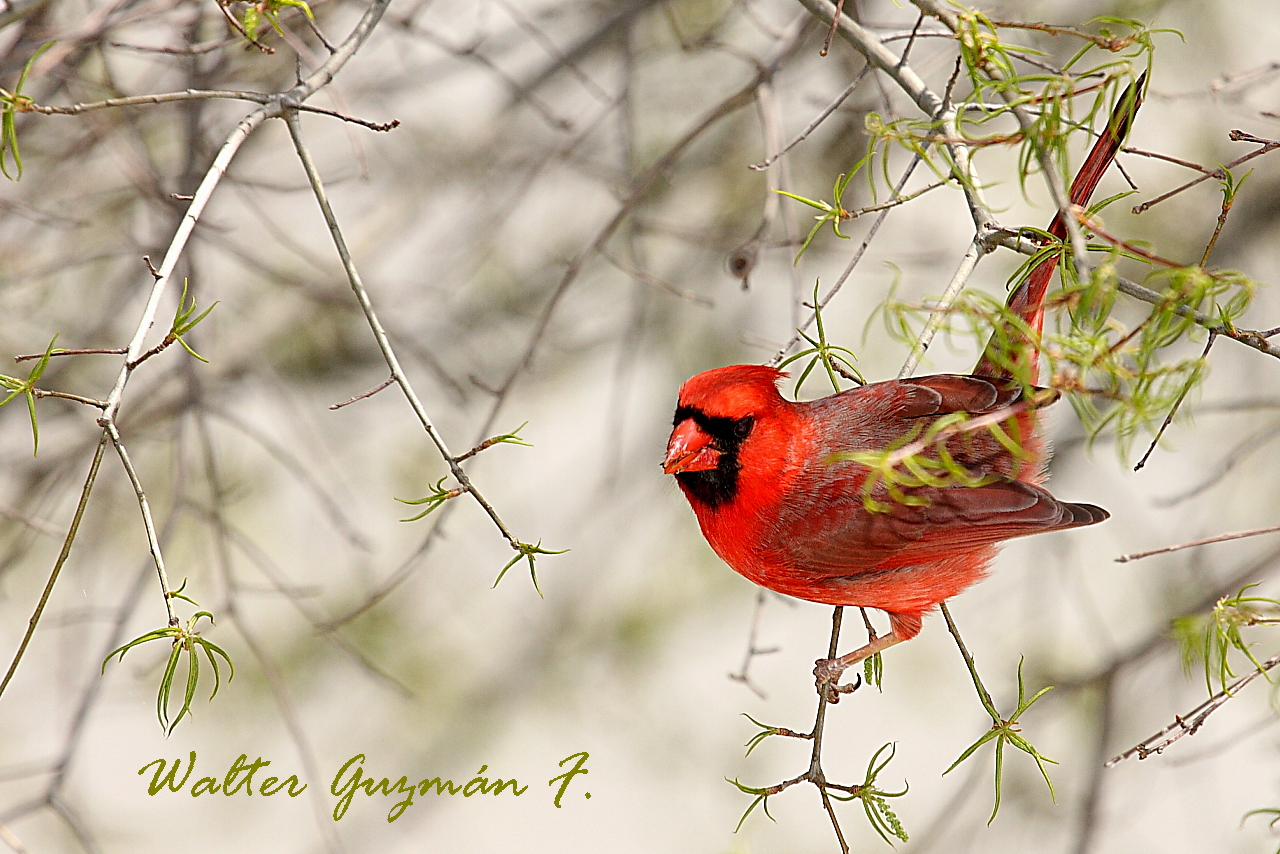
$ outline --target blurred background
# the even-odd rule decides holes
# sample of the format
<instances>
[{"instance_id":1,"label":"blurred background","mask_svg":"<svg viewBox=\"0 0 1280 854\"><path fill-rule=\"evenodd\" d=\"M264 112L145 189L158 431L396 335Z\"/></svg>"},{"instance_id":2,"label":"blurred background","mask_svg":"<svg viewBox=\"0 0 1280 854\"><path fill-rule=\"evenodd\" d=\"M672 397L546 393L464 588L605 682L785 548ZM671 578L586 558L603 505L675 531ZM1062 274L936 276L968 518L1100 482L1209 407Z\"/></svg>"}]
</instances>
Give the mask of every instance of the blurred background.
<instances>
[{"instance_id":1,"label":"blurred background","mask_svg":"<svg viewBox=\"0 0 1280 854\"><path fill-rule=\"evenodd\" d=\"M789 0L639 0L587 2L395 0L357 56L311 104L398 128L384 134L313 113L301 122L356 262L415 390L454 453L514 428L533 447L499 444L474 457L467 471L516 538L566 553L537 559L538 595L522 562L492 585L513 551L474 501L464 495L419 522L400 522L448 470L396 387L332 411L388 376L282 122L267 122L239 151L176 269L207 318L184 338L207 364L174 347L141 365L126 390L118 422L148 495L172 580L218 621L200 630L237 664L212 703L207 667L190 715L166 738L154 711L169 644L145 643L99 673L108 651L166 622L136 498L116 455L108 451L72 551L25 657L0 701L0 841L17 851L400 851L839 852L814 788L795 786L735 827L751 799L725 780L769 786L808 768L809 743L774 737L744 758L754 719L806 732L815 710L811 666L827 649L831 608L765 595L716 559L660 462L679 383L708 367L768 360L791 336L816 280L834 282L869 232L871 215L825 232L792 264L813 210L769 194L771 185L817 199L866 152L865 116L919 116L890 79L874 73L769 172L747 169L798 134L858 76L864 60L841 40L819 56L826 28ZM1279 522L1280 364L1226 339L1212 349L1209 374L1141 472L1131 470L1149 435L1123 460L1105 434L1090 447L1069 405L1052 410L1054 494L1108 507L1108 524L1008 544L988 579L952 602L952 611L1001 710L1015 707L1019 660L1030 692L1056 685L1020 722L1052 766L1056 805L1028 756L1006 752L1002 811L992 824L992 748L942 773L990 725L940 617L886 656L883 693L865 688L829 710L824 766L830 779L857 784L880 745L897 744L881 787L910 792L892 803L916 851L1269 852L1278 842L1255 809L1280 808L1280 737L1273 692L1260 679L1162 756L1100 767L1206 698L1201 671L1185 672L1170 624L1251 582L1276 597L1280 540L1253 538L1119 564L1118 555ZM188 100L68 116L16 115L23 178L0 189L0 353L125 346L153 283L142 256L158 261L219 146L252 105L232 100ZM268 54L245 45L216 3L191 0L25 0L0 7L0 84L10 89L39 45L58 40L33 66L22 93L45 105L190 89L280 91L327 54L300 8L278 6L283 35L262 24ZM1269 0L993 3L990 17L1099 29L1092 17L1118 14L1182 33L1158 34L1149 94L1130 144L1213 168L1254 150L1227 132L1280 136L1280 18ZM39 456L21 397L0 411L0 648L7 666L55 563L100 434L94 408L54 398L39 401ZM962 193L946 187L892 211L824 318L828 337L854 350L868 379L894 377L907 354L874 314L890 292L913 302L941 293L973 235ZM1280 264L1280 165L1271 154L1255 159L1210 262L1267 282ZM1220 214L1220 185L1211 179L1134 217L1129 199L1104 214L1111 229L1184 264L1197 262ZM359 796L336 824L329 784L358 752L370 777L518 778L522 797L421 797L393 824L385 819L396 798ZM148 793L144 764L193 752L198 776L222 776L240 753L309 784L299 798ZM975 156L1001 223L1045 227L1053 210L1038 176L1019 186L1015 153L995 146ZM119 355L54 358L39 385L101 399L121 368ZM848 0L845 7L899 54L919 15L908 3ZM936 21L924 20L909 59L931 89L945 90L957 50ZM1197 176L1174 162L1121 155L1144 202ZM310 7L329 42L341 42L367 6L323 0ZM937 340L921 370L968 370L976 343L959 336ZM1082 46L1072 36L1004 31L1054 66ZM998 296L1022 259L1002 250L981 263L970 285ZM836 806L853 850L884 850L856 803ZM1263 287L1241 326L1276 327L1280 300ZM582 750L590 757L555 807L559 762ZM1260 626L1244 633L1261 660L1280 644ZM156 344L177 307L178 278L160 308ZM1150 309L1121 297L1116 317L1132 325ZM850 209L874 203L859 176L843 202ZM755 258L747 287L729 271L729 258ZM1113 170L1097 197L1127 189ZM755 622L757 655L740 681ZM909 157L895 152L888 171L895 181ZM935 180L921 167L907 189Z\"/></svg>"}]
</instances>

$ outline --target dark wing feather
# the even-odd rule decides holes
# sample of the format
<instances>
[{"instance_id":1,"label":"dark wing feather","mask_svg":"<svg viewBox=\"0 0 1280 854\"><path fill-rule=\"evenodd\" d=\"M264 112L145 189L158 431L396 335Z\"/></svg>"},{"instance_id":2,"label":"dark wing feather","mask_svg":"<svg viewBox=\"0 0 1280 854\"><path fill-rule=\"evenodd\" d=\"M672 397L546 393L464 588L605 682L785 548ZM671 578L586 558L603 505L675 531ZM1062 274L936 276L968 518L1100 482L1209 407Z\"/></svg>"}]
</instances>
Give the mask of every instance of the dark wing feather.
<instances>
[{"instance_id":1,"label":"dark wing feather","mask_svg":"<svg viewBox=\"0 0 1280 854\"><path fill-rule=\"evenodd\" d=\"M1007 476L1017 467L1007 449L985 430L952 438L947 445L955 461L975 473L999 478L982 486L919 487L908 490L918 505L894 501L881 483L871 495L887 511L874 513L863 504L866 468L837 454L882 449L918 433L926 420L961 411L976 415L997 411L1023 400L1023 386L1013 381L954 374L940 374L868 385L809 403L811 423L818 429L816 444L828 453L808 461L800 478L792 484L778 517L776 538L763 548L785 564L824 574L846 575L924 563L936 557L1030 534L1100 521L1107 515L1099 508L1061 503L1045 490ZM1054 397L1041 394L1037 405L1047 405Z\"/></svg>"},{"instance_id":2,"label":"dark wing feather","mask_svg":"<svg viewBox=\"0 0 1280 854\"><path fill-rule=\"evenodd\" d=\"M934 417L961 411L976 415L998 410L1018 402L1022 397L1022 387L1017 383L967 375L941 374L895 381L902 386L902 402L898 417L907 418Z\"/></svg>"},{"instance_id":3,"label":"dark wing feather","mask_svg":"<svg viewBox=\"0 0 1280 854\"><path fill-rule=\"evenodd\" d=\"M806 518L789 527L787 540L775 546L778 554L793 565L820 574L845 575L922 564L939 557L1027 535L1097 523L1108 517L1105 510L1089 505L1062 503L1042 488L1021 482L1003 480L977 487L923 488L912 492L929 503L918 507L895 503L886 513L872 513L863 506L859 496L852 496L838 511Z\"/></svg>"}]
</instances>

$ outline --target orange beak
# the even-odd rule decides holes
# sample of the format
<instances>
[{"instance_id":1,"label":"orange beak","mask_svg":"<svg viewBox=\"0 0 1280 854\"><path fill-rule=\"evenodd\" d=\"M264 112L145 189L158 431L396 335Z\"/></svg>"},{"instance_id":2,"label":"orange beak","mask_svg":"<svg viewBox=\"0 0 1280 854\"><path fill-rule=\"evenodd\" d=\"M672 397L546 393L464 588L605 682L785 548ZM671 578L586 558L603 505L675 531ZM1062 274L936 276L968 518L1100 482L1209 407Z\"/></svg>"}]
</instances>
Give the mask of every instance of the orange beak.
<instances>
[{"instance_id":1,"label":"orange beak","mask_svg":"<svg viewBox=\"0 0 1280 854\"><path fill-rule=\"evenodd\" d=\"M713 470L718 467L721 455L720 450L715 447L713 438L700 428L693 419L689 417L674 428L668 443L667 452L663 465L664 472L668 474Z\"/></svg>"}]
</instances>

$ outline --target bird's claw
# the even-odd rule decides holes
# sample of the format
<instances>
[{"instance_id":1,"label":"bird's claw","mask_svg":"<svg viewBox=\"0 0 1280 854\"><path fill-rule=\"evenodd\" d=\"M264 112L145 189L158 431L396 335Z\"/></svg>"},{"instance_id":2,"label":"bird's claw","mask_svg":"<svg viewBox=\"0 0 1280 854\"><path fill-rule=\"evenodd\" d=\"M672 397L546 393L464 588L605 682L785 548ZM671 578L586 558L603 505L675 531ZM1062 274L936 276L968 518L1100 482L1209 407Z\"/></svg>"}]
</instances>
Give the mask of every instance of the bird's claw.
<instances>
[{"instance_id":1,"label":"bird's claw","mask_svg":"<svg viewBox=\"0 0 1280 854\"><path fill-rule=\"evenodd\" d=\"M817 691L828 703L835 704L839 702L840 695L854 692L861 686L862 682L861 676L856 676L854 681L843 685L837 684L845 669L836 659L821 659L816 662L814 670Z\"/></svg>"}]
</instances>

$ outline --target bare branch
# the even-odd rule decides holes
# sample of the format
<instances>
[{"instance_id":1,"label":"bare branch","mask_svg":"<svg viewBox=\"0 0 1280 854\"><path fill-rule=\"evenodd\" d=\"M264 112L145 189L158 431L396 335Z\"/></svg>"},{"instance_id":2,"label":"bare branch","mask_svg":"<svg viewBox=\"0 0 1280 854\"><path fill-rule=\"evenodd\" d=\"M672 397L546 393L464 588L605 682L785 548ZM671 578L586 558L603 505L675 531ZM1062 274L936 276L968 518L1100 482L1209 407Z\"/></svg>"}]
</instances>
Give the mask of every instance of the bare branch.
<instances>
[{"instance_id":1,"label":"bare branch","mask_svg":"<svg viewBox=\"0 0 1280 854\"><path fill-rule=\"evenodd\" d=\"M1238 693L1244 687L1280 664L1280 655L1277 655L1201 704L1185 715L1177 715L1172 723L1156 734L1105 763L1105 767L1111 767L1122 761L1135 755L1141 760L1160 753L1183 737L1196 734L1210 715Z\"/></svg>"},{"instance_id":2,"label":"bare branch","mask_svg":"<svg viewBox=\"0 0 1280 854\"><path fill-rule=\"evenodd\" d=\"M519 550L522 544L510 531L492 506L475 487L463 468L456 460L430 418L404 372L373 306L370 296L352 259L309 150L302 139L299 117L295 111L289 111L284 115L294 145L330 231L351 287L363 311L385 361L426 433L450 469L452 475L462 490L470 494L481 507L513 549Z\"/></svg>"},{"instance_id":3,"label":"bare branch","mask_svg":"<svg viewBox=\"0 0 1280 854\"><path fill-rule=\"evenodd\" d=\"M93 458L88 475L83 486L77 508L66 536L60 553L51 572L41 596L29 621L27 629L6 673L0 684L0 696L10 682L25 652L51 594L54 585L69 555L89 500L108 441L108 435L104 429Z\"/></svg>"},{"instance_id":4,"label":"bare branch","mask_svg":"<svg viewBox=\"0 0 1280 854\"><path fill-rule=\"evenodd\" d=\"M1280 147L1280 141L1265 140L1238 130L1232 130L1228 136L1234 141L1243 141L1261 144L1260 148L1231 162L1220 168L1204 174L1149 201L1136 206L1131 210L1135 214L1141 214L1152 207L1189 189L1211 178L1222 180L1226 179L1226 171Z\"/></svg>"},{"instance_id":5,"label":"bare branch","mask_svg":"<svg viewBox=\"0 0 1280 854\"><path fill-rule=\"evenodd\" d=\"M116 449L139 503L149 547L160 582L168 618L168 626L179 626L179 620L174 610L173 601L174 595L169 583L157 534L146 494L128 453L114 424L110 423L105 429Z\"/></svg>"},{"instance_id":6,"label":"bare branch","mask_svg":"<svg viewBox=\"0 0 1280 854\"><path fill-rule=\"evenodd\" d=\"M352 397L345 401L331 405L329 410L336 410L344 407L359 401L373 396L396 382L396 377L393 375L375 387Z\"/></svg>"},{"instance_id":7,"label":"bare branch","mask_svg":"<svg viewBox=\"0 0 1280 854\"><path fill-rule=\"evenodd\" d=\"M1123 555L1115 559L1116 562L1123 563L1193 547L1272 533L1280 532L1280 526L1262 528L1224 534L1165 547L1148 551Z\"/></svg>"}]
</instances>

